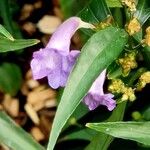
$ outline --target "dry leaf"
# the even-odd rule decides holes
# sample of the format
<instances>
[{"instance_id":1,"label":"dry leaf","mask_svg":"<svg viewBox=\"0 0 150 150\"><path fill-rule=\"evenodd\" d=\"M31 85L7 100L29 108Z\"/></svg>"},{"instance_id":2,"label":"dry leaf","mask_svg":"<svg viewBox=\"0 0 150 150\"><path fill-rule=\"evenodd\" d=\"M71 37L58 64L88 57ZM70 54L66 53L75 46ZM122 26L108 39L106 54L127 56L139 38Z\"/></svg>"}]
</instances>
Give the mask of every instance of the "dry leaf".
<instances>
[{"instance_id":1,"label":"dry leaf","mask_svg":"<svg viewBox=\"0 0 150 150\"><path fill-rule=\"evenodd\" d=\"M52 99L56 97L56 92L54 90L50 89L46 89L41 91L36 91L36 90L29 93L27 98L27 102L33 105L37 105L35 104L41 101L44 102L49 99Z\"/></svg>"},{"instance_id":2,"label":"dry leaf","mask_svg":"<svg viewBox=\"0 0 150 150\"><path fill-rule=\"evenodd\" d=\"M33 35L36 31L36 27L34 23L30 22L25 22L22 27L22 29L28 33L29 35Z\"/></svg>"}]
</instances>

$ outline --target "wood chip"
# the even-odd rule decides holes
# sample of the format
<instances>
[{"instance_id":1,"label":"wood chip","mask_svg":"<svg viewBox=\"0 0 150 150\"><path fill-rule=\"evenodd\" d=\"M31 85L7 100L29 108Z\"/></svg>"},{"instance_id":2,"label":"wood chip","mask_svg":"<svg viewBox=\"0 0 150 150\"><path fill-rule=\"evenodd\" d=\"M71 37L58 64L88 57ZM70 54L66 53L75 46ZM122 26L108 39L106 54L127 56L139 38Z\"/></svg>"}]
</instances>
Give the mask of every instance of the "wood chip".
<instances>
[{"instance_id":1,"label":"wood chip","mask_svg":"<svg viewBox=\"0 0 150 150\"><path fill-rule=\"evenodd\" d=\"M24 20L28 18L31 14L33 12L34 8L32 4L25 4L22 9L21 11L21 15L20 20Z\"/></svg>"},{"instance_id":2,"label":"wood chip","mask_svg":"<svg viewBox=\"0 0 150 150\"><path fill-rule=\"evenodd\" d=\"M47 89L40 91L36 91L36 90L29 93L27 98L27 102L31 104L31 105L35 105L39 102L43 102L43 104L46 100L50 99L54 99L56 96L56 91L55 91L51 89Z\"/></svg>"},{"instance_id":3,"label":"wood chip","mask_svg":"<svg viewBox=\"0 0 150 150\"><path fill-rule=\"evenodd\" d=\"M40 126L42 129L42 131L46 137L47 138L49 138L49 134L52 126L52 118L48 117L44 115L41 115L40 120L41 118L41 122Z\"/></svg>"},{"instance_id":4,"label":"wood chip","mask_svg":"<svg viewBox=\"0 0 150 150\"><path fill-rule=\"evenodd\" d=\"M32 73L31 69L29 70L28 70L25 76L26 81L27 80L32 79Z\"/></svg>"},{"instance_id":5,"label":"wood chip","mask_svg":"<svg viewBox=\"0 0 150 150\"><path fill-rule=\"evenodd\" d=\"M38 111L45 107L45 103L41 102L36 103L34 106L33 106L36 112L37 111Z\"/></svg>"},{"instance_id":6,"label":"wood chip","mask_svg":"<svg viewBox=\"0 0 150 150\"><path fill-rule=\"evenodd\" d=\"M3 107L0 103L0 111L3 110Z\"/></svg>"},{"instance_id":7,"label":"wood chip","mask_svg":"<svg viewBox=\"0 0 150 150\"><path fill-rule=\"evenodd\" d=\"M39 142L39 141L44 140L45 137L41 130L37 127L33 127L31 130L31 132L32 136L36 139L35 140Z\"/></svg>"},{"instance_id":8,"label":"wood chip","mask_svg":"<svg viewBox=\"0 0 150 150\"><path fill-rule=\"evenodd\" d=\"M46 102L42 102L42 101L33 106L36 111L38 111L42 109L43 108L51 108L56 107L56 100L55 99L52 99L48 100L44 101Z\"/></svg>"},{"instance_id":9,"label":"wood chip","mask_svg":"<svg viewBox=\"0 0 150 150\"><path fill-rule=\"evenodd\" d=\"M37 113L32 106L33 105L27 104L25 104L24 108L26 112L33 122L37 125L40 123L40 120L37 114Z\"/></svg>"},{"instance_id":10,"label":"wood chip","mask_svg":"<svg viewBox=\"0 0 150 150\"><path fill-rule=\"evenodd\" d=\"M37 26L42 33L48 34L52 34L61 23L61 22L60 18L59 18L55 16L45 15L37 24Z\"/></svg>"},{"instance_id":11,"label":"wood chip","mask_svg":"<svg viewBox=\"0 0 150 150\"><path fill-rule=\"evenodd\" d=\"M22 86L21 89L21 93L22 91L23 95L28 95L29 92L34 89L40 87L40 85L38 81L37 80L33 80L32 75L32 73L30 69L26 74L25 77L25 81Z\"/></svg>"},{"instance_id":12,"label":"wood chip","mask_svg":"<svg viewBox=\"0 0 150 150\"><path fill-rule=\"evenodd\" d=\"M15 98L13 98L8 94L6 94L4 98L3 103L2 103L5 109L11 116L16 117L18 116L19 112L19 100Z\"/></svg>"},{"instance_id":13,"label":"wood chip","mask_svg":"<svg viewBox=\"0 0 150 150\"><path fill-rule=\"evenodd\" d=\"M48 108L56 107L56 100L54 99L50 99L52 100L47 100L45 103L45 107Z\"/></svg>"},{"instance_id":14,"label":"wood chip","mask_svg":"<svg viewBox=\"0 0 150 150\"><path fill-rule=\"evenodd\" d=\"M30 22L26 22L22 25L22 29L30 35L33 35L36 31L36 27L34 23Z\"/></svg>"},{"instance_id":15,"label":"wood chip","mask_svg":"<svg viewBox=\"0 0 150 150\"><path fill-rule=\"evenodd\" d=\"M18 99L13 99L10 106L9 107L9 112L11 116L16 117L18 116L19 112L19 103Z\"/></svg>"},{"instance_id":16,"label":"wood chip","mask_svg":"<svg viewBox=\"0 0 150 150\"><path fill-rule=\"evenodd\" d=\"M26 83L28 87L28 88L33 89L39 87L39 85L40 85L38 81L31 79L26 82Z\"/></svg>"},{"instance_id":17,"label":"wood chip","mask_svg":"<svg viewBox=\"0 0 150 150\"><path fill-rule=\"evenodd\" d=\"M4 144L2 143L0 143L0 150L12 150Z\"/></svg>"},{"instance_id":18,"label":"wood chip","mask_svg":"<svg viewBox=\"0 0 150 150\"><path fill-rule=\"evenodd\" d=\"M54 9L53 10L55 15L62 20L64 19L63 13L62 12L60 8L58 7L54 7Z\"/></svg>"},{"instance_id":19,"label":"wood chip","mask_svg":"<svg viewBox=\"0 0 150 150\"><path fill-rule=\"evenodd\" d=\"M34 8L37 9L41 8L42 6L42 1L38 1L34 3Z\"/></svg>"}]
</instances>

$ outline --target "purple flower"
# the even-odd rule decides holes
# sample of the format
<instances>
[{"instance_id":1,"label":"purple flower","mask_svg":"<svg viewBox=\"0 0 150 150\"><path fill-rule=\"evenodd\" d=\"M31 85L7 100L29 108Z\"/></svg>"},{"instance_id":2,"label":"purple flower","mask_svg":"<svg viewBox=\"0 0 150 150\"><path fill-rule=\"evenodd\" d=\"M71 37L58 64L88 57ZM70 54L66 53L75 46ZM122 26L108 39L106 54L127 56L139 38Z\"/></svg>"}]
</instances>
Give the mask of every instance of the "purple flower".
<instances>
[{"instance_id":1,"label":"purple flower","mask_svg":"<svg viewBox=\"0 0 150 150\"><path fill-rule=\"evenodd\" d=\"M86 96L85 96L83 100L86 105L88 106L89 110L93 110L99 106L101 105L105 105L108 109L110 111L111 111L115 108L116 104L116 101L112 99L114 96L113 94L107 93L109 94L104 94L103 87L103 85L105 80L106 72L106 68L98 77L94 82L91 87L89 91Z\"/></svg>"},{"instance_id":2,"label":"purple flower","mask_svg":"<svg viewBox=\"0 0 150 150\"><path fill-rule=\"evenodd\" d=\"M93 28L93 25L90 24L82 21L80 18L76 17L71 17L71 18L67 20L62 24L58 27L58 28L53 34L46 47L42 48L38 51L33 53L33 58L31 62L31 67L34 79L40 79L47 76L49 85L53 88L55 89L59 87L64 87L66 83L68 77L73 67L80 52L76 50L70 51L70 47L71 39L74 33L80 28Z\"/></svg>"}]
</instances>

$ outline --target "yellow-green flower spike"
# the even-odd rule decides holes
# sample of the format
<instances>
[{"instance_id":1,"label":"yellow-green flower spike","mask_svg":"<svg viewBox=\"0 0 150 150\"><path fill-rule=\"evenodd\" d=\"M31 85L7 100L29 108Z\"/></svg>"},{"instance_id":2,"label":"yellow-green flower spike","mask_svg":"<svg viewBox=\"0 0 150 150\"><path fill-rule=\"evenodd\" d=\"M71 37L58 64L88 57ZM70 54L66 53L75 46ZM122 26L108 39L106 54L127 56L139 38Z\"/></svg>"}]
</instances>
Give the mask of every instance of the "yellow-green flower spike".
<instances>
[{"instance_id":1,"label":"yellow-green flower spike","mask_svg":"<svg viewBox=\"0 0 150 150\"><path fill-rule=\"evenodd\" d=\"M124 88L124 91L121 99L123 100L121 101L127 101L125 100L133 101L137 98L136 97L134 93L134 91L131 87L128 87Z\"/></svg>"},{"instance_id":2,"label":"yellow-green flower spike","mask_svg":"<svg viewBox=\"0 0 150 150\"><path fill-rule=\"evenodd\" d=\"M111 84L110 86L109 84L108 90L113 93L122 94L121 101L125 101L130 100L128 101L133 101L137 98L136 97L134 93L134 89L133 89L130 87L125 86L125 84L119 79L114 79Z\"/></svg>"},{"instance_id":3,"label":"yellow-green flower spike","mask_svg":"<svg viewBox=\"0 0 150 150\"><path fill-rule=\"evenodd\" d=\"M147 29L146 27L146 33L143 40L142 41L143 46L150 46L150 25Z\"/></svg>"},{"instance_id":4,"label":"yellow-green flower spike","mask_svg":"<svg viewBox=\"0 0 150 150\"><path fill-rule=\"evenodd\" d=\"M118 61L122 68L122 69L124 76L127 76L131 70L132 69L136 68L137 67L136 56L136 52L134 51L135 52L125 53L125 56L124 57L119 59Z\"/></svg>"},{"instance_id":5,"label":"yellow-green flower spike","mask_svg":"<svg viewBox=\"0 0 150 150\"><path fill-rule=\"evenodd\" d=\"M124 83L119 79L116 79L112 80L112 82L110 86L109 84L108 90L113 93L119 93L117 94L122 93L122 91L125 87Z\"/></svg>"},{"instance_id":6,"label":"yellow-green flower spike","mask_svg":"<svg viewBox=\"0 0 150 150\"><path fill-rule=\"evenodd\" d=\"M128 7L131 12L137 11L136 10L136 0L122 0L122 4Z\"/></svg>"},{"instance_id":7,"label":"yellow-green flower spike","mask_svg":"<svg viewBox=\"0 0 150 150\"><path fill-rule=\"evenodd\" d=\"M126 31L130 34L128 35L132 35L140 31L141 29L141 25L139 21L138 22L137 18L133 18L132 21L131 19L129 23L125 25Z\"/></svg>"},{"instance_id":8,"label":"yellow-green flower spike","mask_svg":"<svg viewBox=\"0 0 150 150\"><path fill-rule=\"evenodd\" d=\"M137 86L137 90L140 90L146 86L146 84L150 83L150 71L148 71L144 73L140 76Z\"/></svg>"},{"instance_id":9,"label":"yellow-green flower spike","mask_svg":"<svg viewBox=\"0 0 150 150\"><path fill-rule=\"evenodd\" d=\"M96 27L95 30L101 30L106 28L107 27L112 25L113 21L113 17L109 15L105 20L94 26Z\"/></svg>"}]
</instances>

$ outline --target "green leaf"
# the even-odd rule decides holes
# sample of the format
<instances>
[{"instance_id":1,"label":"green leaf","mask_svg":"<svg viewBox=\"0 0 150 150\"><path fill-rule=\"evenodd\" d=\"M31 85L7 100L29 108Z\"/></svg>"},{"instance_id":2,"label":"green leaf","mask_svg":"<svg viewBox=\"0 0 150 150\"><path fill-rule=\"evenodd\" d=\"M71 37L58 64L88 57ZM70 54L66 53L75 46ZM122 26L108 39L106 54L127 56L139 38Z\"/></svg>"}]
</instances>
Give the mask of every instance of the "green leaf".
<instances>
[{"instance_id":1,"label":"green leaf","mask_svg":"<svg viewBox=\"0 0 150 150\"><path fill-rule=\"evenodd\" d=\"M22 77L20 68L15 64L11 63L4 63L0 65L0 89L6 93L8 93L12 95L12 96L16 95L21 86L22 81Z\"/></svg>"},{"instance_id":2,"label":"green leaf","mask_svg":"<svg viewBox=\"0 0 150 150\"><path fill-rule=\"evenodd\" d=\"M78 139L91 140L95 134L96 131L88 129L87 127L86 129L82 129L74 132L66 135L65 138L66 139L68 140L69 138L69 140Z\"/></svg>"},{"instance_id":3,"label":"green leaf","mask_svg":"<svg viewBox=\"0 0 150 150\"><path fill-rule=\"evenodd\" d=\"M13 51L21 49L28 47L29 47L38 43L39 43L39 40L35 39L17 39L11 40L6 38L2 36L0 36L0 53L3 52Z\"/></svg>"},{"instance_id":4,"label":"green leaf","mask_svg":"<svg viewBox=\"0 0 150 150\"><path fill-rule=\"evenodd\" d=\"M150 122L109 122L105 123L90 123L86 124L86 126L97 131L113 136L118 138L127 139L131 140L136 141L143 144L148 145L150 146Z\"/></svg>"},{"instance_id":5,"label":"green leaf","mask_svg":"<svg viewBox=\"0 0 150 150\"><path fill-rule=\"evenodd\" d=\"M150 105L149 107L145 109L142 113L142 118L148 121L150 121Z\"/></svg>"},{"instance_id":6,"label":"green leaf","mask_svg":"<svg viewBox=\"0 0 150 150\"><path fill-rule=\"evenodd\" d=\"M90 111L89 110L83 103L80 103L72 115L71 118L75 118L73 119L78 120L80 119L86 114Z\"/></svg>"},{"instance_id":7,"label":"green leaf","mask_svg":"<svg viewBox=\"0 0 150 150\"><path fill-rule=\"evenodd\" d=\"M127 34L125 31L118 28L113 27L109 27L96 33L91 37L82 49L81 52L80 56L68 80L68 82L65 89L63 94L59 105L57 111L52 128L50 139L48 147L48 150L52 150L61 131L65 124L76 108L82 100L82 99L88 91L96 77L106 68L118 57L127 41Z\"/></svg>"},{"instance_id":8,"label":"green leaf","mask_svg":"<svg viewBox=\"0 0 150 150\"><path fill-rule=\"evenodd\" d=\"M122 7L121 1L119 0L106 0L106 2L109 8L110 7Z\"/></svg>"},{"instance_id":9,"label":"green leaf","mask_svg":"<svg viewBox=\"0 0 150 150\"><path fill-rule=\"evenodd\" d=\"M114 62L108 67L107 71L107 75L108 79L113 79L117 78L122 75L122 70L120 66L118 65L116 61Z\"/></svg>"},{"instance_id":10,"label":"green leaf","mask_svg":"<svg viewBox=\"0 0 150 150\"><path fill-rule=\"evenodd\" d=\"M22 36L19 28L17 24L14 22L13 17L14 17L11 11L10 2L11 4L10 0L0 0L0 15L3 21L3 23L6 28L13 36L13 37L18 38L22 38ZM15 1L14 2L15 4Z\"/></svg>"},{"instance_id":11,"label":"green leaf","mask_svg":"<svg viewBox=\"0 0 150 150\"><path fill-rule=\"evenodd\" d=\"M148 6L149 2L148 4L148 0L140 0L138 1L137 10L134 15L140 22L142 25L147 21L150 16L150 8Z\"/></svg>"},{"instance_id":12,"label":"green leaf","mask_svg":"<svg viewBox=\"0 0 150 150\"><path fill-rule=\"evenodd\" d=\"M94 23L92 24L97 24L102 21L106 20L107 17L111 15L111 12L107 6L106 2L104 1L106 0L91 0L89 4L84 7L77 15L78 16L83 20L87 22ZM84 29L81 30L86 34L86 35L91 36L94 32L95 31Z\"/></svg>"},{"instance_id":13,"label":"green leaf","mask_svg":"<svg viewBox=\"0 0 150 150\"><path fill-rule=\"evenodd\" d=\"M86 114L89 112L88 108L82 103L80 103L71 116L65 125L63 129L63 131L69 127L71 125L73 125L73 123L78 121L80 119Z\"/></svg>"},{"instance_id":14,"label":"green leaf","mask_svg":"<svg viewBox=\"0 0 150 150\"><path fill-rule=\"evenodd\" d=\"M68 1L64 0L60 0L61 10L62 8L63 14L64 14L66 18L67 17L71 16L72 12L71 6L72 8L73 2L75 0L70 0Z\"/></svg>"},{"instance_id":15,"label":"green leaf","mask_svg":"<svg viewBox=\"0 0 150 150\"><path fill-rule=\"evenodd\" d=\"M90 2L86 0L70 0L68 1L64 0L60 0L60 4L63 14L65 17L66 18L76 15L79 11L81 11L86 4Z\"/></svg>"},{"instance_id":16,"label":"green leaf","mask_svg":"<svg viewBox=\"0 0 150 150\"><path fill-rule=\"evenodd\" d=\"M4 35L4 36L10 40L14 40L13 36L0 24L0 33Z\"/></svg>"},{"instance_id":17,"label":"green leaf","mask_svg":"<svg viewBox=\"0 0 150 150\"><path fill-rule=\"evenodd\" d=\"M148 46L146 46L142 48L142 55L143 53L144 60L146 63L148 69L150 69L150 47Z\"/></svg>"},{"instance_id":18,"label":"green leaf","mask_svg":"<svg viewBox=\"0 0 150 150\"><path fill-rule=\"evenodd\" d=\"M95 135L97 136L93 136L92 142L84 149L86 150L107 150L110 144L113 140L114 138L108 135L106 135L102 133L98 134Z\"/></svg>"},{"instance_id":19,"label":"green leaf","mask_svg":"<svg viewBox=\"0 0 150 150\"><path fill-rule=\"evenodd\" d=\"M150 69L150 46L144 46L144 48L143 46L141 50L144 60L145 63L147 68ZM140 43L141 43L143 34L142 31L142 30L133 36L136 41Z\"/></svg>"},{"instance_id":20,"label":"green leaf","mask_svg":"<svg viewBox=\"0 0 150 150\"><path fill-rule=\"evenodd\" d=\"M102 133L99 133L95 136L94 136L90 144L87 146L85 150L107 150L111 142L112 142L114 138L113 137ZM119 104L115 110L114 110L112 114L106 121L106 122L121 121L123 118L125 110L126 104L126 102L122 102L124 103Z\"/></svg>"},{"instance_id":21,"label":"green leaf","mask_svg":"<svg viewBox=\"0 0 150 150\"><path fill-rule=\"evenodd\" d=\"M92 23L100 23L98 22L105 20L110 14L111 16L111 13L105 1L106 0L93 0L80 12L79 12L78 16L82 18L85 21Z\"/></svg>"},{"instance_id":22,"label":"green leaf","mask_svg":"<svg viewBox=\"0 0 150 150\"><path fill-rule=\"evenodd\" d=\"M123 12L121 8L115 8L113 12L113 17L115 22L118 27L123 28L124 27L123 20L124 22L124 17Z\"/></svg>"},{"instance_id":23,"label":"green leaf","mask_svg":"<svg viewBox=\"0 0 150 150\"><path fill-rule=\"evenodd\" d=\"M39 144L26 132L20 127L14 123L14 121L7 115L4 112L0 111L0 143L3 143L9 147L14 150L44 150L44 148Z\"/></svg>"}]
</instances>

